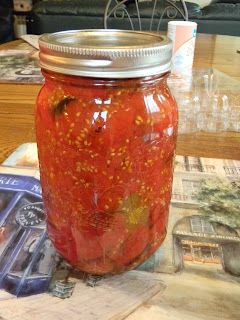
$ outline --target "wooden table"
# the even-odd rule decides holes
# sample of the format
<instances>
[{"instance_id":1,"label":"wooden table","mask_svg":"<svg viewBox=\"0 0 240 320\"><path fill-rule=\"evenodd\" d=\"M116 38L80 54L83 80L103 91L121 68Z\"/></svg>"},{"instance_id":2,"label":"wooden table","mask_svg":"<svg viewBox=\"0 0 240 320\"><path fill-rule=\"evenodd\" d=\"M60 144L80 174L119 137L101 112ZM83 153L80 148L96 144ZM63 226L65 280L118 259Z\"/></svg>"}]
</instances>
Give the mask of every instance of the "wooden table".
<instances>
[{"instance_id":1,"label":"wooden table","mask_svg":"<svg viewBox=\"0 0 240 320\"><path fill-rule=\"evenodd\" d=\"M4 160L17 146L24 142L35 141L34 126L34 107L36 98L41 85L0 84L0 162ZM240 80L240 54L237 53L237 49L240 49L240 38L236 37L215 35L203 35L199 34L197 38L194 67L205 68L214 68L236 79ZM179 134L177 145L177 154L184 155L236 159L240 160L240 133L232 132L226 132L222 133L209 133ZM0 46L0 49L12 49L19 45L22 41L18 40Z\"/></svg>"},{"instance_id":2,"label":"wooden table","mask_svg":"<svg viewBox=\"0 0 240 320\"><path fill-rule=\"evenodd\" d=\"M162 297L162 292L143 305L137 308L135 312L128 316L127 320L143 320L150 319L154 320L191 319L208 319L212 311L216 309L216 317L226 319L224 315L233 315L230 319L238 319L233 316L238 314L236 307L236 298L239 293L239 285L233 281L218 283L219 279L208 279L209 281L202 281L201 274L195 277L194 284L187 274L176 280L179 275L169 275L161 275L168 288ZM4 160L20 143L35 141L34 126L34 105L40 86L33 85L0 84L0 162ZM198 35L196 47L195 61L194 66L198 67L215 68L240 81L240 55L235 52L240 48L240 38L225 36ZM240 159L240 133L229 132L225 133L202 133L178 135L177 154L221 158ZM34 297L22 299L1 302L1 315L6 319L12 319L14 314L16 319L35 319L32 309L38 304L48 305L48 301L56 303L46 295L41 296L39 300ZM55 301L59 304L54 310L56 317L61 313L57 319L63 318L81 319L78 313L81 302L81 290L75 290L75 297L65 301ZM0 46L3 49L15 48L21 41L16 41ZM129 294L131 304L136 303L134 294ZM214 290L208 288L220 288L216 299ZM196 281L200 282L198 288L194 287ZM198 315L198 310L204 310L203 314ZM112 303L112 290L109 295L111 303ZM44 316L49 318L49 310ZM223 305L223 309L218 309L219 305ZM40 306L41 314L41 319L44 317ZM208 316L204 314L208 309ZM102 292L97 295L101 298ZM114 317L115 320L121 317ZM23 315L24 311L28 312Z\"/></svg>"}]
</instances>

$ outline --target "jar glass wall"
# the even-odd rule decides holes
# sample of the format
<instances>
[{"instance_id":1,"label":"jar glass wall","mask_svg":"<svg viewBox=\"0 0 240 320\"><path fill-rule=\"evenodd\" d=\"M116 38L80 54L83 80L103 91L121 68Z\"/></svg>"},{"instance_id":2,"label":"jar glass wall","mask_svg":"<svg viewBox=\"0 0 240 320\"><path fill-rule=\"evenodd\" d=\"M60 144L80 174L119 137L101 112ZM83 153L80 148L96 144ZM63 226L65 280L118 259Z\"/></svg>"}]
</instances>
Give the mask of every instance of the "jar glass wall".
<instances>
[{"instance_id":1,"label":"jar glass wall","mask_svg":"<svg viewBox=\"0 0 240 320\"><path fill-rule=\"evenodd\" d=\"M47 212L49 236L58 252L75 267L81 270L95 274L116 273L133 268L140 264L156 251L165 238L172 184L173 166L177 129L177 111L176 104L166 84L167 74L134 79L101 79L66 75L43 70L46 81L38 97L36 115L36 129L44 204Z\"/></svg>"}]
</instances>

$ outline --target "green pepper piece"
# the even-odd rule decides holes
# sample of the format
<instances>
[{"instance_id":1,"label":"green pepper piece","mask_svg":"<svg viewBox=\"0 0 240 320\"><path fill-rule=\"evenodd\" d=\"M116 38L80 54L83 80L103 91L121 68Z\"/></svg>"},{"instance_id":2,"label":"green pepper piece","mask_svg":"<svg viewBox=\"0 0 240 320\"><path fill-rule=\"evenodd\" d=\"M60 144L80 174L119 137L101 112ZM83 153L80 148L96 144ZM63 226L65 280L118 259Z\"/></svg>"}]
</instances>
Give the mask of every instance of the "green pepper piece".
<instances>
[{"instance_id":1,"label":"green pepper piece","mask_svg":"<svg viewBox=\"0 0 240 320\"><path fill-rule=\"evenodd\" d=\"M56 104L53 109L53 112L55 116L61 116L64 111L65 111L67 107L70 102L75 100L77 99L73 96L66 96Z\"/></svg>"}]
</instances>

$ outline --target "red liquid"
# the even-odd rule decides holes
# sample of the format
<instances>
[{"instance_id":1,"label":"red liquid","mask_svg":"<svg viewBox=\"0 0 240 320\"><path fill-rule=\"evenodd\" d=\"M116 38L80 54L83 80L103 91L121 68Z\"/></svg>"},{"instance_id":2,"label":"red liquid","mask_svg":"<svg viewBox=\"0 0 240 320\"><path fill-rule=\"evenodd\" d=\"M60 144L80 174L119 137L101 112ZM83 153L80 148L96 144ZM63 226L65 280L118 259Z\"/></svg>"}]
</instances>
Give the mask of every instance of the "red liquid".
<instances>
[{"instance_id":1,"label":"red liquid","mask_svg":"<svg viewBox=\"0 0 240 320\"><path fill-rule=\"evenodd\" d=\"M177 126L177 113L176 104L166 84L166 76L141 79L119 80L104 80L67 76L45 72L46 82L39 95L36 116L36 128L44 203L47 212L49 236L58 252L71 264L81 270L95 274L115 273L134 268L155 252L165 237L172 183L173 163Z\"/></svg>"}]
</instances>

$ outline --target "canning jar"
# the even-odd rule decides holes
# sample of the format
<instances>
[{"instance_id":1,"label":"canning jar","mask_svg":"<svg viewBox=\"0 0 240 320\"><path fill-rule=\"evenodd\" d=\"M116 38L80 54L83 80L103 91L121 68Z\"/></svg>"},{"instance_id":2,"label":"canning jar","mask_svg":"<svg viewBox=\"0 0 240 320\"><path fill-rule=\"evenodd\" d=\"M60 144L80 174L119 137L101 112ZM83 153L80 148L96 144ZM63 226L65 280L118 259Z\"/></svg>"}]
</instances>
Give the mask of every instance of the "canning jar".
<instances>
[{"instance_id":1,"label":"canning jar","mask_svg":"<svg viewBox=\"0 0 240 320\"><path fill-rule=\"evenodd\" d=\"M40 38L40 61L45 83L38 96L36 115L36 130L44 205L47 213L47 223L49 236L60 255L76 268L94 274L117 273L133 268L140 264L156 251L165 237L172 186L173 166L177 128L177 107L166 82L169 70L171 55L171 44L168 39L153 33L115 30L83 30L63 32L45 35Z\"/></svg>"}]
</instances>

